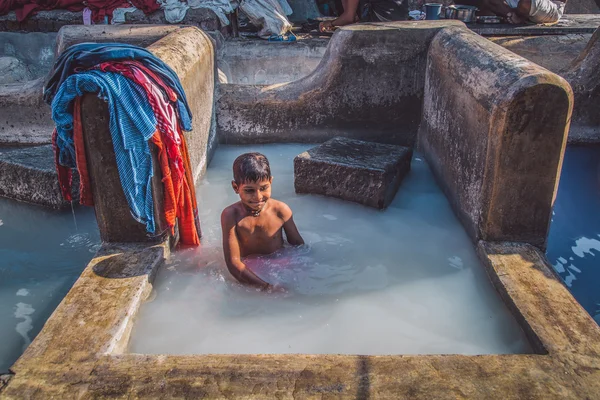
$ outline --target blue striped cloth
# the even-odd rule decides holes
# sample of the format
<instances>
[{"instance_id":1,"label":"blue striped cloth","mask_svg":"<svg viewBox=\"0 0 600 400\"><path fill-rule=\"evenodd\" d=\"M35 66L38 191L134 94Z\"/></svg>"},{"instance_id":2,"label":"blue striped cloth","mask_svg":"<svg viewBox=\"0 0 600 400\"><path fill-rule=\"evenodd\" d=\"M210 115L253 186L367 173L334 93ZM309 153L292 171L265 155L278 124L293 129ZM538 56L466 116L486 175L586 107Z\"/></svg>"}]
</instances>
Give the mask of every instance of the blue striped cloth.
<instances>
[{"instance_id":1,"label":"blue striped cloth","mask_svg":"<svg viewBox=\"0 0 600 400\"><path fill-rule=\"evenodd\" d=\"M157 122L144 90L128 79L116 73L92 70L68 76L61 84L52 102L52 117L57 127L57 146L59 150L59 163L64 166L74 168L76 164L73 136L73 100L85 93L96 93L108 103L110 119L109 123L121 184L133 217L138 221L145 224L147 232L154 234L155 224L151 183L153 174L152 159L148 141L154 134Z\"/></svg>"},{"instance_id":2,"label":"blue striped cloth","mask_svg":"<svg viewBox=\"0 0 600 400\"><path fill-rule=\"evenodd\" d=\"M67 78L78 71L90 69L96 65L107 61L136 60L141 62L155 73L170 87L177 93L177 111L180 123L183 129L188 131L192 130L192 114L187 102L185 92L176 73L165 63L146 49L128 44L120 43L81 43L68 47L56 60L45 87L43 96L46 103L51 104L56 92Z\"/></svg>"}]
</instances>

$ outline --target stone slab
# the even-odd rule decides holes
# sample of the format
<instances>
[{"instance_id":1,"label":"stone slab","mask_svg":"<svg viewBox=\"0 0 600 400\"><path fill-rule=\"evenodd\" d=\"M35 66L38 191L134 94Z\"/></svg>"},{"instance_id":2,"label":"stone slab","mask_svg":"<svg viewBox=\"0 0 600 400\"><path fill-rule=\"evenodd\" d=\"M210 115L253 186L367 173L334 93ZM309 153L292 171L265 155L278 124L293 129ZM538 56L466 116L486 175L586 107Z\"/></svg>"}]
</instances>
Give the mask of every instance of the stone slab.
<instances>
[{"instance_id":1,"label":"stone slab","mask_svg":"<svg viewBox=\"0 0 600 400\"><path fill-rule=\"evenodd\" d=\"M20 147L8 147L0 148L0 196L57 209L69 207L70 203L62 198L53 159L54 157L51 144L42 146ZM77 192L78 186L78 179L74 177L73 187ZM77 193L74 193L74 198L78 197Z\"/></svg>"},{"instance_id":2,"label":"stone slab","mask_svg":"<svg viewBox=\"0 0 600 400\"><path fill-rule=\"evenodd\" d=\"M386 208L392 201L405 175L409 172L412 153L410 148L400 146L388 145L336 137L322 144L299 155L294 160L294 184L296 193L318 194L355 202L380 209Z\"/></svg>"}]
</instances>

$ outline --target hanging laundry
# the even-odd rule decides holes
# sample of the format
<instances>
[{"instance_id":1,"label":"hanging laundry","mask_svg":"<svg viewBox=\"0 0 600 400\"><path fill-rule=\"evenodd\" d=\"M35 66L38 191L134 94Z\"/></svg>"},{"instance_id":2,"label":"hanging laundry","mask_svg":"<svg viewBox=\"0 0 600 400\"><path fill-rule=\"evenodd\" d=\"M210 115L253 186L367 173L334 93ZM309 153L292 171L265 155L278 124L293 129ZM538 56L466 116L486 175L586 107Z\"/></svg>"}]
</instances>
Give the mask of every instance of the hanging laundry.
<instances>
[{"instance_id":1,"label":"hanging laundry","mask_svg":"<svg viewBox=\"0 0 600 400\"><path fill-rule=\"evenodd\" d=\"M81 203L89 205L93 204L80 119L80 98L85 93L95 93L107 101L110 115L109 125L122 187L132 214L136 220L146 225L146 230L153 235L156 231L153 201L151 188L153 171L149 140L156 146L164 184L164 215L172 233L177 219L182 244L198 245L200 229L191 168L182 129L191 129L191 118L187 102L180 100L179 93L185 95L176 74L159 59L143 49L128 45L110 44L80 44L67 49L57 61L51 77L44 91L46 101L52 100L52 114L57 126L53 137L60 187L66 200L71 198L71 179L70 168L77 167L81 176L80 183ZM98 59L110 60L93 64ZM68 76L68 70L75 73ZM173 81L172 87L167 81Z\"/></svg>"},{"instance_id":2,"label":"hanging laundry","mask_svg":"<svg viewBox=\"0 0 600 400\"><path fill-rule=\"evenodd\" d=\"M119 8L131 7L132 5L147 14L157 11L160 7L156 0L57 0L0 0L0 15L4 15L14 10L18 21L22 22L39 11L53 10L58 9L76 12L81 11L87 7L92 11L92 20L96 22L101 22L106 18L110 21L112 18L113 11Z\"/></svg>"},{"instance_id":3,"label":"hanging laundry","mask_svg":"<svg viewBox=\"0 0 600 400\"><path fill-rule=\"evenodd\" d=\"M155 73L170 87L177 93L177 111L184 130L191 130L191 114L184 91L175 72L161 60L145 49L126 44L116 43L80 43L72 46L63 52L55 62L54 66L44 90L44 100L47 104L51 104L53 97L60 86L67 77L74 73L76 69L89 69L102 62L122 60L136 60L141 62Z\"/></svg>"},{"instance_id":4,"label":"hanging laundry","mask_svg":"<svg viewBox=\"0 0 600 400\"><path fill-rule=\"evenodd\" d=\"M57 134L56 143L59 154L59 165L72 168L76 168L76 156L73 138L73 120L72 109L74 100L86 93L96 93L108 102L109 116L109 124L119 175L124 193L133 217L139 222L145 224L147 232L155 234L155 225L151 185L152 171L152 158L147 142L152 136L156 128L156 119L143 90L126 78L118 74L91 70L69 76L60 87L52 103L52 117L55 122Z\"/></svg>"}]
</instances>

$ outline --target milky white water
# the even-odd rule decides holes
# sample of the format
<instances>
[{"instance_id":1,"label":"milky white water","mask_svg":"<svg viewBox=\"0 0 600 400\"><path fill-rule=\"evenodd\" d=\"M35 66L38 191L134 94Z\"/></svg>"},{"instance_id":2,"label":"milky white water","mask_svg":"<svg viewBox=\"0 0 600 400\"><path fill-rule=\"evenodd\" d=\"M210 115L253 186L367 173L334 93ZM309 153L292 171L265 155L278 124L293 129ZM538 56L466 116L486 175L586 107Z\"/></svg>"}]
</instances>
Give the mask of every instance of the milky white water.
<instances>
[{"instance_id":1,"label":"milky white water","mask_svg":"<svg viewBox=\"0 0 600 400\"><path fill-rule=\"evenodd\" d=\"M175 354L262 353L421 354L438 353L486 354L530 352L520 329L495 292L477 258L472 245L435 182L427 165L419 155L414 156L411 171L403 183L392 205L383 212L353 203L312 195L295 195L293 187L293 158L310 145L270 145L266 146L221 146L210 164L206 176L197 189L204 236L201 249L177 251L155 279L155 297L141 308L130 343L130 352ZM223 260L219 217L221 210L238 199L231 188L231 163L240 153L260 150L270 159L273 176L273 197L288 203L294 212L294 218L307 245L297 248L286 248L274 255L251 260L246 263L264 280L285 285L289 292L282 294L266 294L238 284L229 276Z\"/></svg>"}]
</instances>

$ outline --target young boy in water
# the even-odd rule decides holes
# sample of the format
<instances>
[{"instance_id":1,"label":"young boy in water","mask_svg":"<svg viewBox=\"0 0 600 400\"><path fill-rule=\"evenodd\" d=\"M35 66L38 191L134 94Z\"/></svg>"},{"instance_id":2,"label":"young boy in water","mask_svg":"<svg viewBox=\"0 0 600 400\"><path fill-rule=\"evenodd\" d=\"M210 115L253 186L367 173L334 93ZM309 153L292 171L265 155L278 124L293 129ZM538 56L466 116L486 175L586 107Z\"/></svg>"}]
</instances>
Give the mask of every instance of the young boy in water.
<instances>
[{"instance_id":1,"label":"young boy in water","mask_svg":"<svg viewBox=\"0 0 600 400\"><path fill-rule=\"evenodd\" d=\"M302 245L304 242L293 220L292 212L288 205L280 201L271 198L271 186L273 178L271 174L269 162L265 156L259 153L247 153L239 156L233 163L233 171L234 179L232 183L233 190L240 196L240 201L225 208L221 215L224 257L229 271L239 282L266 289L272 289L271 285L263 280L246 267L241 258L254 254L270 254L283 247L284 242L282 231L284 231L289 245Z\"/></svg>"}]
</instances>

